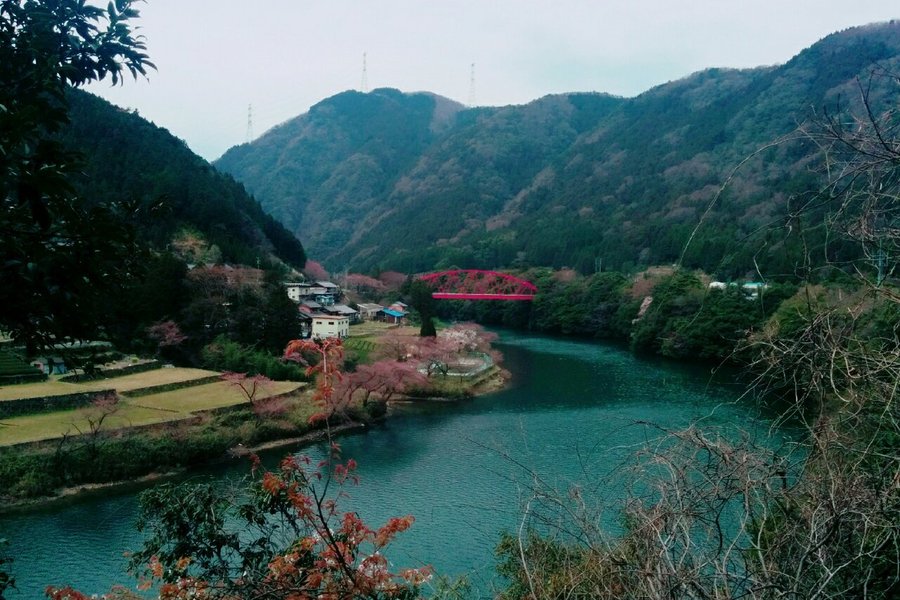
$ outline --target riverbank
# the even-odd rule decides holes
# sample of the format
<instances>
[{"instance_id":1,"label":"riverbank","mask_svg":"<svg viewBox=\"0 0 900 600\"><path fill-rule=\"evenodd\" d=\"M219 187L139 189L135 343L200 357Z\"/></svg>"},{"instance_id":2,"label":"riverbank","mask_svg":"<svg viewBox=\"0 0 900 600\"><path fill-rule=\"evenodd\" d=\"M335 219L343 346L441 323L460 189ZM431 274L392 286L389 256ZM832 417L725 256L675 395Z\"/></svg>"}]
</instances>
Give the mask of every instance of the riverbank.
<instances>
[{"instance_id":1,"label":"riverbank","mask_svg":"<svg viewBox=\"0 0 900 600\"><path fill-rule=\"evenodd\" d=\"M522 504L537 475L547 484L559 484L563 498L573 484L586 495L594 489L615 503L621 489L609 471L626 462L627 455L654 432L634 423L649 420L663 427L678 428L695 418L726 427L754 422L756 410L737 401L738 389L709 382L708 372L669 362L640 360L617 346L505 331L495 347L504 353L503 365L513 373L511 384L488 396L460 402L394 402L387 420L371 422L364 433L343 435L339 441L343 455L357 460L360 483L347 488L342 506L375 526L399 515L414 515L416 522L398 538L390 559L402 565L432 564L439 575L466 575L473 586L471 598L491 598L497 578L493 552L502 530L515 530L520 524ZM140 549L145 535L133 529L140 512L139 491L120 489L0 518L22 589L22 600L40 599L47 584L71 585L87 593L104 593L113 585L133 582L124 573L123 551ZM235 459L212 468L193 471L211 483L233 490L232 482L249 473L247 460ZM316 444L303 450L316 462L326 456L325 444ZM288 450L277 449L262 455L266 465L274 465ZM47 560L48 556L64 556L66 560Z\"/></svg>"},{"instance_id":2,"label":"riverbank","mask_svg":"<svg viewBox=\"0 0 900 600\"><path fill-rule=\"evenodd\" d=\"M327 428L310 424L310 416L318 410L310 391L306 390L282 399L276 414L268 414L262 419L256 408L248 405L200 413L190 420L158 424L146 427L97 432L93 435L74 436L0 449L0 513L21 510L103 492L113 488L144 487L163 480L181 477L195 469L225 462L254 453L279 448L300 448L317 442L329 435L336 436L365 429L375 422L388 416L381 402L370 400L366 405L352 406L342 417L342 421ZM500 390L508 379L508 373L493 366L489 373L468 382L453 381L452 389L435 388L437 392L427 398L397 397L391 402L456 401Z\"/></svg>"},{"instance_id":3,"label":"riverbank","mask_svg":"<svg viewBox=\"0 0 900 600\"><path fill-rule=\"evenodd\" d=\"M48 507L78 499L103 494L113 490L118 491L139 491L147 487L168 481L176 480L187 475L193 469L186 467L162 472L155 472L133 478L99 483L88 483L60 488L54 496L26 499L8 504L0 505L0 515L13 514L39 507ZM246 458L250 455L280 448L291 448L298 449L328 438L335 438L346 434L359 432L369 427L368 423L354 421L340 424L329 428L320 428L298 436L273 440L251 446L238 445L229 449L217 459L195 466L210 467Z\"/></svg>"}]
</instances>

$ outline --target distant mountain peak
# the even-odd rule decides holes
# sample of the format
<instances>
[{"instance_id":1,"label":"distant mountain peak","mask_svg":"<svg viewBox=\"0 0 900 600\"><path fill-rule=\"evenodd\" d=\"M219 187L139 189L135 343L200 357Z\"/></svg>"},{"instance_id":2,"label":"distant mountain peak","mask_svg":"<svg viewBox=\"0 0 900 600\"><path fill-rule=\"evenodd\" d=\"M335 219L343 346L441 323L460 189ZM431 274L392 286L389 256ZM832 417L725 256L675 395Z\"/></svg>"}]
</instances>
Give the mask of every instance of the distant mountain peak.
<instances>
[{"instance_id":1,"label":"distant mountain peak","mask_svg":"<svg viewBox=\"0 0 900 600\"><path fill-rule=\"evenodd\" d=\"M667 263L679 259L686 237L736 166L760 148L789 133L815 109L833 104L861 79L886 66L900 71L900 23L892 22L853 28L832 34L781 65L748 69L708 68L627 99L593 92L553 94L523 105L471 108L427 92L408 93L381 87L367 94L346 91L316 104L309 112L267 133L252 144L230 150L215 165L246 184L267 210L304 238L311 255L335 268L416 271L442 266L499 267L530 265L568 266L589 272L600 258L610 268ZM815 176L809 169L812 147L781 144L743 164L693 246L706 249L686 261L708 267L746 234L777 216L791 196L812 188ZM733 259L731 268L742 269L753 256Z\"/></svg>"}]
</instances>

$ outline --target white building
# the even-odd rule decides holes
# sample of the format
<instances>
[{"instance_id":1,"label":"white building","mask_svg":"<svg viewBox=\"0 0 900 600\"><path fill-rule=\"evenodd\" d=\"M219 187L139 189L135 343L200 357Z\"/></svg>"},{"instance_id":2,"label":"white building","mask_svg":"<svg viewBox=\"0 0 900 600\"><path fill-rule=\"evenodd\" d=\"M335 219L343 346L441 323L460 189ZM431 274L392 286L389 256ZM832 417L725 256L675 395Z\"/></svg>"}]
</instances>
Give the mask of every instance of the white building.
<instances>
[{"instance_id":1,"label":"white building","mask_svg":"<svg viewBox=\"0 0 900 600\"><path fill-rule=\"evenodd\" d=\"M288 297L295 302L300 302L302 297L306 295L306 290L309 286L303 283L286 282L284 285L286 289Z\"/></svg>"},{"instance_id":2,"label":"white building","mask_svg":"<svg viewBox=\"0 0 900 600\"><path fill-rule=\"evenodd\" d=\"M332 305L342 294L340 287L333 283L324 281L315 283L299 282L287 282L283 283L289 298L298 303L306 299L314 299L321 304L326 305Z\"/></svg>"},{"instance_id":3,"label":"white building","mask_svg":"<svg viewBox=\"0 0 900 600\"><path fill-rule=\"evenodd\" d=\"M334 338L346 338L349 334L349 327L350 321L348 317L344 316L322 315L316 315L312 316L312 322L311 337L315 339Z\"/></svg>"}]
</instances>

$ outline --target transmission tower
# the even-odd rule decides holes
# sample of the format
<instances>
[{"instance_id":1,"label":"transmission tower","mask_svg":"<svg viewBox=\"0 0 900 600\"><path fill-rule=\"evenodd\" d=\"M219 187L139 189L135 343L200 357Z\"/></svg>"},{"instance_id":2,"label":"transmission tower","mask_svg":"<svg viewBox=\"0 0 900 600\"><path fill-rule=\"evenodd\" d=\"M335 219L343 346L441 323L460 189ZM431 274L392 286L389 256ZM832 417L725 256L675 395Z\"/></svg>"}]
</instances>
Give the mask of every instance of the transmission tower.
<instances>
[{"instance_id":1,"label":"transmission tower","mask_svg":"<svg viewBox=\"0 0 900 600\"><path fill-rule=\"evenodd\" d=\"M363 54L362 70L361 87L361 91L364 93L368 93L367 67L367 63L366 59L367 57L365 51Z\"/></svg>"},{"instance_id":2,"label":"transmission tower","mask_svg":"<svg viewBox=\"0 0 900 600\"><path fill-rule=\"evenodd\" d=\"M252 104L248 104L247 122L246 141L248 143L252 142L253 136L252 113Z\"/></svg>"},{"instance_id":3,"label":"transmission tower","mask_svg":"<svg viewBox=\"0 0 900 600\"><path fill-rule=\"evenodd\" d=\"M475 86L475 63L471 63L470 70L470 83L468 101L467 103L469 107L473 107L476 101Z\"/></svg>"}]
</instances>

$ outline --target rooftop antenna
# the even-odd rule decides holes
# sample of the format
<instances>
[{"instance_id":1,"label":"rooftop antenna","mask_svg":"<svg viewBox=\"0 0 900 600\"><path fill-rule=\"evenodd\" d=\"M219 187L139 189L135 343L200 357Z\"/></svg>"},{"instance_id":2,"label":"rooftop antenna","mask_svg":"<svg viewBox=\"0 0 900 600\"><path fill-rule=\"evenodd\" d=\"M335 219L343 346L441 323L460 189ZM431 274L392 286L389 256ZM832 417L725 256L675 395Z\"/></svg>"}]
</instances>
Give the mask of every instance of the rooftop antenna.
<instances>
[{"instance_id":1,"label":"rooftop antenna","mask_svg":"<svg viewBox=\"0 0 900 600\"><path fill-rule=\"evenodd\" d=\"M252 104L248 104L247 122L246 141L248 143L252 142L253 136L252 113Z\"/></svg>"},{"instance_id":2,"label":"rooftop antenna","mask_svg":"<svg viewBox=\"0 0 900 600\"><path fill-rule=\"evenodd\" d=\"M364 51L363 56L362 72L361 87L361 91L364 93L368 93L367 67L367 62L366 60L367 56Z\"/></svg>"},{"instance_id":3,"label":"rooftop antenna","mask_svg":"<svg viewBox=\"0 0 900 600\"><path fill-rule=\"evenodd\" d=\"M470 83L468 101L468 106L473 107L476 101L475 90L475 63L471 63L470 68Z\"/></svg>"}]
</instances>

